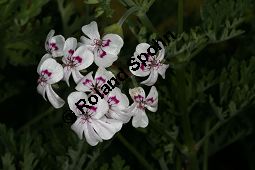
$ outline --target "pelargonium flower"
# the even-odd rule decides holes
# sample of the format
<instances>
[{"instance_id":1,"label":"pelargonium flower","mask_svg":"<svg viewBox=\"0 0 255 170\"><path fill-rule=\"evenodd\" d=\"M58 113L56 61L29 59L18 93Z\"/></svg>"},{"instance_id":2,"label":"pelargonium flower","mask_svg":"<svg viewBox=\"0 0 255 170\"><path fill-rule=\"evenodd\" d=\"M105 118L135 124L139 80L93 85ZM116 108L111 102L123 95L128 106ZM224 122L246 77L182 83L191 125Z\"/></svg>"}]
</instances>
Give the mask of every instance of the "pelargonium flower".
<instances>
[{"instance_id":1,"label":"pelargonium flower","mask_svg":"<svg viewBox=\"0 0 255 170\"><path fill-rule=\"evenodd\" d=\"M47 97L50 102L55 108L59 108L63 106L65 102L64 101L64 100L59 97L53 90L51 86L53 84L58 82L62 79L64 74L63 71L63 67L52 58L48 58L51 56L48 54L46 54L41 60L37 68L37 71L40 76L38 80L38 83L37 90L44 98L46 101L45 94L46 92Z\"/></svg>"},{"instance_id":2,"label":"pelargonium flower","mask_svg":"<svg viewBox=\"0 0 255 170\"><path fill-rule=\"evenodd\" d=\"M100 67L104 67L105 68L111 66L113 62L117 60L118 56L117 56L124 43L122 39L119 35L115 34L107 34L102 37L102 40L98 31L98 29L97 22L93 21L91 23L82 27L82 29L83 33L88 37L82 36L81 39L82 44L88 46L86 47L92 51L93 51L95 58L95 64Z\"/></svg>"},{"instance_id":3,"label":"pelargonium flower","mask_svg":"<svg viewBox=\"0 0 255 170\"><path fill-rule=\"evenodd\" d=\"M93 71L89 72L86 76L83 77L77 85L75 89L78 91L85 92L91 92L95 94L96 92L102 98L104 98L104 93L106 94L110 92L109 88L108 90L105 84L107 84L107 81L110 81L111 78L115 76L112 73L112 72L106 70L105 68L99 67L95 74L95 78L93 78L92 73L93 75Z\"/></svg>"},{"instance_id":4,"label":"pelargonium flower","mask_svg":"<svg viewBox=\"0 0 255 170\"><path fill-rule=\"evenodd\" d=\"M153 112L156 112L158 107L158 93L156 88L154 87L156 86L152 86L149 93L147 97L145 97L145 93L143 88L141 87L137 87L129 90L129 93L134 102L127 110L127 111L132 113L133 114L132 123L133 127L141 127L143 128L147 126L149 122L148 118L145 112L145 108Z\"/></svg>"},{"instance_id":5,"label":"pelargonium flower","mask_svg":"<svg viewBox=\"0 0 255 170\"><path fill-rule=\"evenodd\" d=\"M126 95L121 92L121 90L115 86L119 84L112 72L108 71L104 68L98 68L97 72L95 74L95 78L92 77L93 72L88 73L87 75L83 77L79 83L77 85L75 89L82 92L92 92L89 94L98 94L99 96L100 97L108 102L109 108L108 112L106 114L107 117L122 121L123 123L127 123L130 119L132 115L128 112L123 111L129 106L129 101Z\"/></svg>"},{"instance_id":6,"label":"pelargonium flower","mask_svg":"<svg viewBox=\"0 0 255 170\"><path fill-rule=\"evenodd\" d=\"M56 31L52 30L48 33L45 43L45 47L46 51L52 55L54 57L58 57L63 55L63 49L65 41L65 38L61 35L52 36L56 33L54 32Z\"/></svg>"},{"instance_id":7,"label":"pelargonium flower","mask_svg":"<svg viewBox=\"0 0 255 170\"><path fill-rule=\"evenodd\" d=\"M93 62L94 57L92 52L88 50L85 46L82 46L76 49L77 45L77 40L74 38L68 38L65 42L63 52L64 50L64 55L62 59L63 62L65 66L64 67L64 79L67 83L69 87L69 78L71 74L76 84L77 83L83 78L83 75L78 71L85 69L89 67Z\"/></svg>"},{"instance_id":8,"label":"pelargonium flower","mask_svg":"<svg viewBox=\"0 0 255 170\"><path fill-rule=\"evenodd\" d=\"M136 76L143 77L145 77L149 75L148 79L145 80L140 83L149 86L151 86L155 84L157 80L159 74L161 75L163 79L165 79L165 75L166 69L170 66L167 64L163 64L164 54L165 56L165 51L164 47L161 42L159 45L161 48L156 55L152 56L148 54L147 49L149 49L150 45L146 43L141 43L137 45L136 50L134 54L135 61L140 63L139 67L138 69L134 71L132 66L129 67L130 71ZM140 61L137 57L143 53L147 54L148 58L145 65L142 63Z\"/></svg>"},{"instance_id":9,"label":"pelargonium flower","mask_svg":"<svg viewBox=\"0 0 255 170\"><path fill-rule=\"evenodd\" d=\"M126 95L124 93L123 94L119 88L115 87L107 96L106 99L108 103L109 107L109 109L106 114L107 117L118 120L122 121L123 123L127 123L130 119L132 116L133 115L129 112L124 111L129 107L129 101Z\"/></svg>"},{"instance_id":10,"label":"pelargonium flower","mask_svg":"<svg viewBox=\"0 0 255 170\"><path fill-rule=\"evenodd\" d=\"M77 117L77 119L73 125L71 127L79 137L81 140L85 136L86 141L92 146L96 145L103 140L108 140L112 138L114 134L120 130L122 126L122 122L112 119L106 118L105 115L109 108L108 104L105 100L101 99L100 98L98 102L96 105L88 107L83 107L88 101L88 97L85 93L81 92L72 92L68 97L68 102L70 109L74 112ZM82 112L77 106L77 105L81 107L83 108ZM84 102L80 102L78 101L83 100Z\"/></svg>"}]
</instances>

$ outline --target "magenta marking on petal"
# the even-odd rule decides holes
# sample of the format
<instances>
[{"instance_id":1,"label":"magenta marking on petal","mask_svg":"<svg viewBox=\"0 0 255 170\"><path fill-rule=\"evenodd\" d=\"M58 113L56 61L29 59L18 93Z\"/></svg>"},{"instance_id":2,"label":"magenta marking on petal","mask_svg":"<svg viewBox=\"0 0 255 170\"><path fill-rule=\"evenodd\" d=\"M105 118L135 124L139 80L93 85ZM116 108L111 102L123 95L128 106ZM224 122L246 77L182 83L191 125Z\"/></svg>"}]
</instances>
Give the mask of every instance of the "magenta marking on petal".
<instances>
[{"instance_id":1,"label":"magenta marking on petal","mask_svg":"<svg viewBox=\"0 0 255 170\"><path fill-rule=\"evenodd\" d=\"M67 52L71 55L73 55L74 51L74 50L71 49Z\"/></svg>"},{"instance_id":2,"label":"magenta marking on petal","mask_svg":"<svg viewBox=\"0 0 255 170\"><path fill-rule=\"evenodd\" d=\"M136 95L138 96L134 96L134 100L138 102L139 102L143 101L144 97L140 95Z\"/></svg>"},{"instance_id":3,"label":"magenta marking on petal","mask_svg":"<svg viewBox=\"0 0 255 170\"><path fill-rule=\"evenodd\" d=\"M49 77L53 74L50 72L46 69L47 70L44 70L40 73L43 75L47 75Z\"/></svg>"},{"instance_id":4,"label":"magenta marking on petal","mask_svg":"<svg viewBox=\"0 0 255 170\"><path fill-rule=\"evenodd\" d=\"M82 58L80 56L77 56L73 58L79 62L77 63L81 63L82 62Z\"/></svg>"},{"instance_id":5,"label":"magenta marking on petal","mask_svg":"<svg viewBox=\"0 0 255 170\"><path fill-rule=\"evenodd\" d=\"M93 106L92 105L89 109L93 111L94 112L96 112L97 108L98 107Z\"/></svg>"},{"instance_id":6,"label":"magenta marking on petal","mask_svg":"<svg viewBox=\"0 0 255 170\"><path fill-rule=\"evenodd\" d=\"M103 58L106 54L106 52L102 50L102 53L100 53L100 58Z\"/></svg>"},{"instance_id":7,"label":"magenta marking on petal","mask_svg":"<svg viewBox=\"0 0 255 170\"><path fill-rule=\"evenodd\" d=\"M145 69L144 63L143 65L142 63L140 67L143 72Z\"/></svg>"},{"instance_id":8,"label":"magenta marking on petal","mask_svg":"<svg viewBox=\"0 0 255 170\"><path fill-rule=\"evenodd\" d=\"M106 78L105 80L104 78L100 76L101 77L97 77L96 80L96 81L99 80L97 81L102 81L104 84L106 82Z\"/></svg>"},{"instance_id":9,"label":"magenta marking on petal","mask_svg":"<svg viewBox=\"0 0 255 170\"><path fill-rule=\"evenodd\" d=\"M88 83L92 83L92 80L88 79L85 79L85 81L83 81L83 85L87 85Z\"/></svg>"},{"instance_id":10,"label":"magenta marking on petal","mask_svg":"<svg viewBox=\"0 0 255 170\"><path fill-rule=\"evenodd\" d=\"M117 96L112 96L114 97L110 97L108 101L109 104L118 104L120 101L115 97ZM112 102L114 103L111 103Z\"/></svg>"},{"instance_id":11,"label":"magenta marking on petal","mask_svg":"<svg viewBox=\"0 0 255 170\"><path fill-rule=\"evenodd\" d=\"M146 100L148 103L153 103L154 101L153 97L149 98Z\"/></svg>"},{"instance_id":12,"label":"magenta marking on petal","mask_svg":"<svg viewBox=\"0 0 255 170\"><path fill-rule=\"evenodd\" d=\"M56 44L57 43L50 43L50 45L54 50L58 50L58 48Z\"/></svg>"},{"instance_id":13,"label":"magenta marking on petal","mask_svg":"<svg viewBox=\"0 0 255 170\"><path fill-rule=\"evenodd\" d=\"M102 47L106 47L110 45L111 40L109 39L105 40L102 40L107 42L103 44L102 43Z\"/></svg>"}]
</instances>

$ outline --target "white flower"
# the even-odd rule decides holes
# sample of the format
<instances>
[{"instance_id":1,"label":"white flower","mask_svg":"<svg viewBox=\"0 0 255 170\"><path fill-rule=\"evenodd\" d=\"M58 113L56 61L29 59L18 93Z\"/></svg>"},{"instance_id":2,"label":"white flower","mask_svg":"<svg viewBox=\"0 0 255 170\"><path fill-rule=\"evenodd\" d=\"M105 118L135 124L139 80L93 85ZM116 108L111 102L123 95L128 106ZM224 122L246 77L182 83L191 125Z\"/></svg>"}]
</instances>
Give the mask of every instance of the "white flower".
<instances>
[{"instance_id":1,"label":"white flower","mask_svg":"<svg viewBox=\"0 0 255 170\"><path fill-rule=\"evenodd\" d=\"M98 68L94 79L92 76L93 71L89 73L81 79L81 80L77 85L75 89L82 92L92 92L89 94L98 94L98 96L107 101L109 106L109 109L106 114L107 117L110 118L118 120L124 123L127 123L130 119L132 115L128 112L123 111L129 106L129 101L126 95L122 93L120 89L115 86L119 85L119 83L117 79L115 77L112 72L108 71L104 68Z\"/></svg>"},{"instance_id":2,"label":"white flower","mask_svg":"<svg viewBox=\"0 0 255 170\"><path fill-rule=\"evenodd\" d=\"M112 138L114 134L120 130L122 126L122 123L113 119L109 119L105 117L105 113L107 112L109 108L108 104L105 100L99 99L98 103L94 106L86 107L88 100L88 98L86 94L82 92L72 92L68 97L68 102L70 109L74 112L77 117L77 119L73 125L71 127L79 137L82 140L84 135L86 139L86 140L90 145L94 146L96 145L103 140L107 140ZM81 106L79 107L84 110L82 110L82 111L76 106ZM83 100L82 103L78 101Z\"/></svg>"},{"instance_id":3,"label":"white flower","mask_svg":"<svg viewBox=\"0 0 255 170\"><path fill-rule=\"evenodd\" d=\"M161 51L160 49L157 54L152 56L148 54L148 50L150 47L150 45L146 43L141 43L137 45L136 50L134 54L135 62L139 62L140 64L136 71L135 67L131 66L129 68L130 70L135 76L144 77L149 75L148 79L140 83L149 86L151 86L155 84L157 80L159 74L161 75L163 79L165 79L165 75L166 69L170 66L167 64L163 64L164 54L165 56L165 51L164 47L161 42L159 45L161 47ZM137 57L142 54L143 53L147 54L148 58L146 61L146 57L142 55L141 57L144 62L144 63L140 61ZM145 62L145 66L144 64Z\"/></svg>"},{"instance_id":4,"label":"white flower","mask_svg":"<svg viewBox=\"0 0 255 170\"><path fill-rule=\"evenodd\" d=\"M122 39L119 35L115 34L108 34L104 35L101 40L98 30L97 22L93 21L91 23L82 27L82 29L83 33L88 37L82 36L81 39L82 44L88 46L86 47L92 51L93 51L95 58L95 64L100 67L104 67L105 68L111 66L113 62L117 60L118 56L117 56L124 43Z\"/></svg>"},{"instance_id":5,"label":"white flower","mask_svg":"<svg viewBox=\"0 0 255 170\"><path fill-rule=\"evenodd\" d=\"M46 92L47 96L47 97L50 102L55 108L59 108L63 106L65 102L64 101L64 100L59 97L53 90L51 86L51 84L57 83L59 81L63 78L63 67L53 59L49 57L52 57L48 54L46 54L41 60L38 66L37 71L40 76L38 80L38 83L37 90L44 98L46 101L45 94Z\"/></svg>"},{"instance_id":6,"label":"white flower","mask_svg":"<svg viewBox=\"0 0 255 170\"><path fill-rule=\"evenodd\" d=\"M79 83L77 85L75 89L78 91L85 92L89 92L96 93L102 98L104 98L104 93L107 95L111 90L113 86L107 85L107 81L111 82L110 81L110 79L115 76L112 73L112 72L106 70L105 68L99 67L96 73L95 74L95 78L92 77L93 72L88 73L87 75L83 77Z\"/></svg>"},{"instance_id":7,"label":"white flower","mask_svg":"<svg viewBox=\"0 0 255 170\"><path fill-rule=\"evenodd\" d=\"M147 116L145 112L145 108L153 112L155 112L157 111L158 103L158 93L156 88L154 87L156 86L152 86L150 91L147 97L145 97L145 93L142 87L138 87L129 90L129 93L134 102L127 110L127 111L132 112L133 116L132 123L133 126L137 128L138 127L143 127L143 128L147 126L149 121Z\"/></svg>"},{"instance_id":8,"label":"white flower","mask_svg":"<svg viewBox=\"0 0 255 170\"><path fill-rule=\"evenodd\" d=\"M69 78L71 74L76 84L77 83L83 78L83 75L78 71L81 70L82 70L90 66L93 62L94 57L92 52L88 50L85 46L82 46L77 49L76 50L77 44L77 40L74 38L69 38L65 41L64 48L64 56L62 59L63 62L65 66L64 69L64 79L68 85L69 87Z\"/></svg>"},{"instance_id":9,"label":"white flower","mask_svg":"<svg viewBox=\"0 0 255 170\"><path fill-rule=\"evenodd\" d=\"M133 115L129 112L124 111L127 109L129 105L129 101L126 95L124 93L123 94L119 88L115 87L107 96L107 101L109 105L109 109L107 113L106 114L107 117L118 120L122 121L123 123L127 123L130 119L132 116Z\"/></svg>"},{"instance_id":10,"label":"white flower","mask_svg":"<svg viewBox=\"0 0 255 170\"><path fill-rule=\"evenodd\" d=\"M46 51L50 53L53 57L58 57L63 55L63 48L65 40L65 38L61 35L59 35L53 36L55 32L56 31L52 30L48 33L45 43L45 47Z\"/></svg>"}]
</instances>

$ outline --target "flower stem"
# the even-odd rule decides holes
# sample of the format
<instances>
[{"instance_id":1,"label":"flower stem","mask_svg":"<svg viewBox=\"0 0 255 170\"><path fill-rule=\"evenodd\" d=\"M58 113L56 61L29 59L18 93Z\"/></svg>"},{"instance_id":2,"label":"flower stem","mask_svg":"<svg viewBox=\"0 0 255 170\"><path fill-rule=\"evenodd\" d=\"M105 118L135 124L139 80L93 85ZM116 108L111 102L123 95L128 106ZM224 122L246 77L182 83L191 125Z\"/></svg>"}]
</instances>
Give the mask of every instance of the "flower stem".
<instances>
[{"instance_id":1,"label":"flower stem","mask_svg":"<svg viewBox=\"0 0 255 170\"><path fill-rule=\"evenodd\" d=\"M125 13L119 20L117 24L121 26L122 26L124 22L125 22L128 17L128 16L137 11L138 11L138 8L136 6L132 6L134 7L129 8Z\"/></svg>"},{"instance_id":2,"label":"flower stem","mask_svg":"<svg viewBox=\"0 0 255 170\"><path fill-rule=\"evenodd\" d=\"M183 31L183 0L178 0L178 34L181 34Z\"/></svg>"},{"instance_id":3,"label":"flower stem","mask_svg":"<svg viewBox=\"0 0 255 170\"><path fill-rule=\"evenodd\" d=\"M140 163L144 166L146 170L153 170L152 166L147 162L141 154L137 151L139 149L134 148L123 136L119 133L117 136L120 142L135 156Z\"/></svg>"},{"instance_id":4,"label":"flower stem","mask_svg":"<svg viewBox=\"0 0 255 170\"><path fill-rule=\"evenodd\" d=\"M144 14L138 14L138 16L141 21L149 30L153 32L157 32L155 28L149 19L146 14L142 13Z\"/></svg>"},{"instance_id":5,"label":"flower stem","mask_svg":"<svg viewBox=\"0 0 255 170\"><path fill-rule=\"evenodd\" d=\"M208 170L208 150L209 142L209 138L207 138L204 143L203 152L204 150L203 157L204 155L203 162L203 170ZM207 134L209 130L210 126L210 120L208 120L206 121L205 130L205 134Z\"/></svg>"}]
</instances>

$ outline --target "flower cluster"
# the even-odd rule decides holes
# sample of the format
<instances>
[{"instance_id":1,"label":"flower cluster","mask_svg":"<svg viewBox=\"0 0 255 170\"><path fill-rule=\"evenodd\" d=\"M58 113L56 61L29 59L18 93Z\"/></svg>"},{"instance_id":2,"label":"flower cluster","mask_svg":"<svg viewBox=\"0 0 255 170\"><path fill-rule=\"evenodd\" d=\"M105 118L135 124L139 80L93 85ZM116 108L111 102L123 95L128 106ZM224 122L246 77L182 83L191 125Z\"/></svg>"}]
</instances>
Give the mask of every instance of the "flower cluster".
<instances>
[{"instance_id":1,"label":"flower cluster","mask_svg":"<svg viewBox=\"0 0 255 170\"><path fill-rule=\"evenodd\" d=\"M68 105L77 118L75 122L72 124L71 128L78 136L81 139L85 138L88 143L93 146L97 145L101 141L110 139L116 133L121 129L123 124L129 122L132 118L132 125L135 127L146 127L149 121L145 111L147 109L152 112L156 112L158 107L158 94L157 89L153 85L156 81L159 73L164 78L168 65L163 64L163 60L165 52L163 47L158 53L153 56L149 56L146 65L141 64L137 71L130 70L135 76L149 76L149 78L141 83L152 87L146 97L143 87L136 87L129 90L129 94L134 103L131 104L126 94L124 94L120 88L116 87L116 81L114 86L109 87L111 80L117 80L112 72L107 70L118 58L118 55L124 43L122 38L116 34L106 34L101 38L98 30L97 23L94 21L89 24L82 27L82 30L85 35L80 38L81 42L77 42L77 39L72 37L66 39L61 35L54 35L55 31L51 30L46 38L45 47L47 53L42 58L38 66L37 71L39 75L38 84L37 88L38 92L56 108L62 108L65 102L53 89L51 85L57 83L62 80L66 82L67 86L70 86L69 81L71 76L76 84L75 91L70 94L67 98ZM137 46L135 54L145 52L148 47L147 43L142 43ZM81 71L89 68L94 63L99 67L95 73L92 71L85 75ZM95 104L88 107L87 102ZM98 97L91 97L98 95Z\"/></svg>"}]
</instances>

